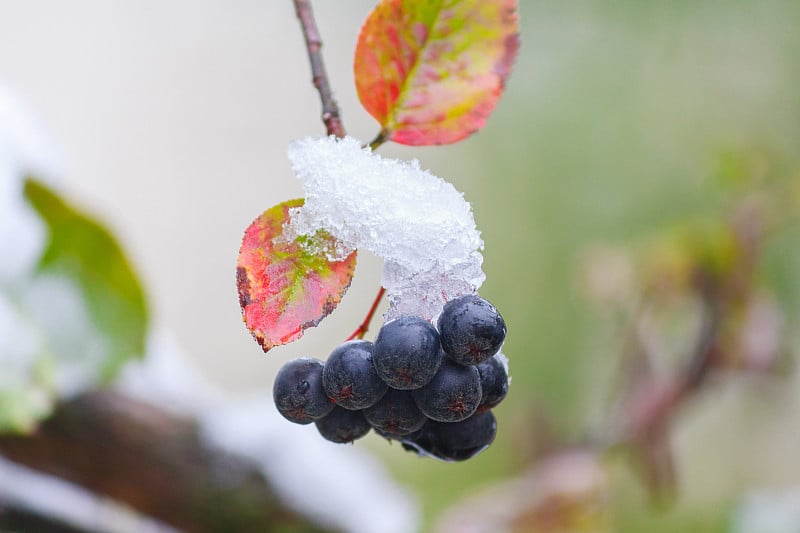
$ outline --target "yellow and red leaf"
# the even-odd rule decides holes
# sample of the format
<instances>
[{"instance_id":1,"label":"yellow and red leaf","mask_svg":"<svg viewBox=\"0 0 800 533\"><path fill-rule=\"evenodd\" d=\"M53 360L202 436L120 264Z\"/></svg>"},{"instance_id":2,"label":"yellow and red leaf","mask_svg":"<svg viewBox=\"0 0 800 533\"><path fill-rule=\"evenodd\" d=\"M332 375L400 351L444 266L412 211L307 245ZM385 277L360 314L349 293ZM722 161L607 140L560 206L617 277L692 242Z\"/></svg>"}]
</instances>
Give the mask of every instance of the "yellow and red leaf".
<instances>
[{"instance_id":1,"label":"yellow and red leaf","mask_svg":"<svg viewBox=\"0 0 800 533\"><path fill-rule=\"evenodd\" d=\"M452 143L463 139L483 126L501 94L519 48L517 6L517 0L382 0L371 13L362 27L356 49L354 66L356 86L359 97L366 110L381 124L383 137L405 145L427 145Z\"/></svg>"},{"instance_id":2,"label":"yellow and red leaf","mask_svg":"<svg viewBox=\"0 0 800 533\"><path fill-rule=\"evenodd\" d=\"M326 247L302 244L297 240L287 240L282 236L284 224L289 220L290 210L303 205L302 198L281 203L265 211L246 230L240 250L237 265L237 290L245 324L265 352L275 346L289 343L301 337L307 328L315 326L336 307L349 286L355 269L356 257L355 251L342 260L331 260L321 251ZM307 239L318 244L329 243L335 238L321 231Z\"/></svg>"}]
</instances>

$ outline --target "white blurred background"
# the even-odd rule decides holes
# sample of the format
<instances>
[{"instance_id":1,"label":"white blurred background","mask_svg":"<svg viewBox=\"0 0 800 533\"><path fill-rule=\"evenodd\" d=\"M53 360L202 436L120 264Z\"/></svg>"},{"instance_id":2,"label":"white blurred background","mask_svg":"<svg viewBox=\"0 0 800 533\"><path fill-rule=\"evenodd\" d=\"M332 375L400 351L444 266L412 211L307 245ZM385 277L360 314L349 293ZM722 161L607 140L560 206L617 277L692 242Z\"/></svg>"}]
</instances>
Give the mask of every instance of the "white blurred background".
<instances>
[{"instance_id":1,"label":"white blurred background","mask_svg":"<svg viewBox=\"0 0 800 533\"><path fill-rule=\"evenodd\" d=\"M292 176L285 152L290 139L323 134L318 97L314 90L300 32L291 2L156 1L86 0L71 2L2 0L0 4L0 78L26 98L65 155L65 192L68 198L107 223L123 243L147 288L154 320L174 331L181 343L206 374L226 388L269 388L275 371L286 360L303 354L322 358L359 323L379 286L380 262L362 253L354 282L339 311L299 342L264 356L242 325L235 287L236 256L243 231L258 214L274 204L302 195L299 183ZM361 108L355 95L351 62L359 26L374 3L367 0L343 2L327 1L314 3L328 68L350 134L366 139L377 133L377 125Z\"/></svg>"}]
</instances>

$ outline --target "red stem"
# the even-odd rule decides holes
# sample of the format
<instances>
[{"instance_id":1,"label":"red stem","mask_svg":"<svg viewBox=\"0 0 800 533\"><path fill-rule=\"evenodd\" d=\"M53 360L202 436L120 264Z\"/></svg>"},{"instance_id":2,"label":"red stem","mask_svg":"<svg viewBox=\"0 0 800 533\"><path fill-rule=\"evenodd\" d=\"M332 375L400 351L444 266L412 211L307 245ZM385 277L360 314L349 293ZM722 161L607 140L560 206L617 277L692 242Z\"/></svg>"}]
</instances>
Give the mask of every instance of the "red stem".
<instances>
[{"instance_id":1,"label":"red stem","mask_svg":"<svg viewBox=\"0 0 800 533\"><path fill-rule=\"evenodd\" d=\"M334 135L338 137L345 137L345 131L340 118L338 106L332 92L321 54L322 43L309 0L294 0L295 10L300 23L305 41L312 72L312 83L319 92L322 105L322 119L328 135Z\"/></svg>"},{"instance_id":2,"label":"red stem","mask_svg":"<svg viewBox=\"0 0 800 533\"><path fill-rule=\"evenodd\" d=\"M348 341L356 339L363 339L369 328L370 323L385 292L385 288L381 286L364 320L349 337L344 340Z\"/></svg>"}]
</instances>

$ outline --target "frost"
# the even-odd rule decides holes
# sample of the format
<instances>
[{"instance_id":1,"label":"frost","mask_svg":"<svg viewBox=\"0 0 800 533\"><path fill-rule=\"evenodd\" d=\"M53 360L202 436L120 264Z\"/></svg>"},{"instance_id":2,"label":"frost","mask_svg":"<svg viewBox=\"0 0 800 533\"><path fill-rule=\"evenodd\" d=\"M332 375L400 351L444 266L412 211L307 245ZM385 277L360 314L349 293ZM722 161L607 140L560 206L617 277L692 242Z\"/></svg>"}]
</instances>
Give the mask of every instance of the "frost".
<instances>
[{"instance_id":1,"label":"frost","mask_svg":"<svg viewBox=\"0 0 800 533\"><path fill-rule=\"evenodd\" d=\"M510 386L512 381L510 373L509 362L508 357L503 354L501 349L495 355L501 362L508 378L508 385Z\"/></svg>"},{"instance_id":2,"label":"frost","mask_svg":"<svg viewBox=\"0 0 800 533\"><path fill-rule=\"evenodd\" d=\"M40 179L46 179L63 174L63 166L61 154L51 138L25 100L10 87L0 81L0 153L9 158L10 162L24 173L33 173Z\"/></svg>"},{"instance_id":3,"label":"frost","mask_svg":"<svg viewBox=\"0 0 800 533\"><path fill-rule=\"evenodd\" d=\"M0 83L0 283L19 280L32 269L41 252L45 237L45 231L42 223L25 203L22 196L23 178L24 174L33 174L42 179L57 175L61 166L58 154L53 144L23 100L8 87Z\"/></svg>"},{"instance_id":4,"label":"frost","mask_svg":"<svg viewBox=\"0 0 800 533\"><path fill-rule=\"evenodd\" d=\"M27 383L28 376L31 371L35 354L42 351L40 333L13 301L4 295L0 293L0 351L3 370L0 374L0 391L6 388L15 387Z\"/></svg>"},{"instance_id":5,"label":"frost","mask_svg":"<svg viewBox=\"0 0 800 533\"><path fill-rule=\"evenodd\" d=\"M47 232L44 224L23 197L24 177L30 174L39 180L51 182L61 169L59 152L24 101L9 88L0 82L0 367L0 402L4 402L0 415L0 425L25 430L48 412L56 395L69 396L96 382L100 376L102 358L107 342L94 327L85 302L78 287L66 277L45 275L35 270L45 245Z\"/></svg>"},{"instance_id":6,"label":"frost","mask_svg":"<svg viewBox=\"0 0 800 533\"><path fill-rule=\"evenodd\" d=\"M0 374L0 403L4 408L0 414L0 428L29 429L32 423L48 413L56 396L69 397L100 381L104 357L107 351L107 340L94 326L78 287L68 279L59 276L39 275L25 283L4 291L0 290L0 362L3 370Z\"/></svg>"},{"instance_id":7,"label":"frost","mask_svg":"<svg viewBox=\"0 0 800 533\"><path fill-rule=\"evenodd\" d=\"M311 234L323 228L342 242L342 254L355 249L368 250L385 260L382 285L386 288L390 303L387 319L410 313L430 320L439 312L445 302L460 295L477 291L485 278L481 267L483 243L474 221L470 205L452 185L422 169L417 161L406 162L377 155L353 138L338 139L330 137L318 139L308 138L290 143L289 156L294 172L302 182L306 196L304 206L295 210L285 232L289 238Z\"/></svg>"},{"instance_id":8,"label":"frost","mask_svg":"<svg viewBox=\"0 0 800 533\"><path fill-rule=\"evenodd\" d=\"M39 326L42 339L46 342L47 352L52 358L55 372L53 377L55 389L61 397L70 397L101 381L104 362L109 350L107 338L94 326L86 303L78 286L71 280L65 277L53 275L38 275L23 289L21 300L30 318Z\"/></svg>"}]
</instances>

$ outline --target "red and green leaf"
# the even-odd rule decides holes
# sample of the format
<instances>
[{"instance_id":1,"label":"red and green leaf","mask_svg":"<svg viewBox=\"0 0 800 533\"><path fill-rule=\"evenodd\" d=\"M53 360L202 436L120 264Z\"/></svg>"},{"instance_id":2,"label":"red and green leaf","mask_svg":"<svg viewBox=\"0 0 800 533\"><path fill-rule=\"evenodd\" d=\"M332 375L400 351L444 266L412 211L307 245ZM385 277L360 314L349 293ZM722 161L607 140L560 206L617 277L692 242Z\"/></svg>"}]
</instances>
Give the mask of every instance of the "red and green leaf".
<instances>
[{"instance_id":1,"label":"red and green leaf","mask_svg":"<svg viewBox=\"0 0 800 533\"><path fill-rule=\"evenodd\" d=\"M305 329L315 326L336 307L349 286L355 269L356 251L341 261L330 261L324 252L313 252L333 243L333 237L323 231L306 240L317 241L305 246L296 240L288 241L282 238L284 224L290 219L290 209L303 206L303 199L296 199L279 204L262 213L246 230L240 250L237 265L237 290L245 324L265 352L275 346L292 342L302 336Z\"/></svg>"},{"instance_id":2,"label":"red and green leaf","mask_svg":"<svg viewBox=\"0 0 800 533\"><path fill-rule=\"evenodd\" d=\"M382 0L369 16L361 30L356 49L354 69L358 95L365 108L382 126L381 137L406 145L426 145L451 143L461 140L482 127L501 95L519 46L517 0Z\"/></svg>"}]
</instances>

